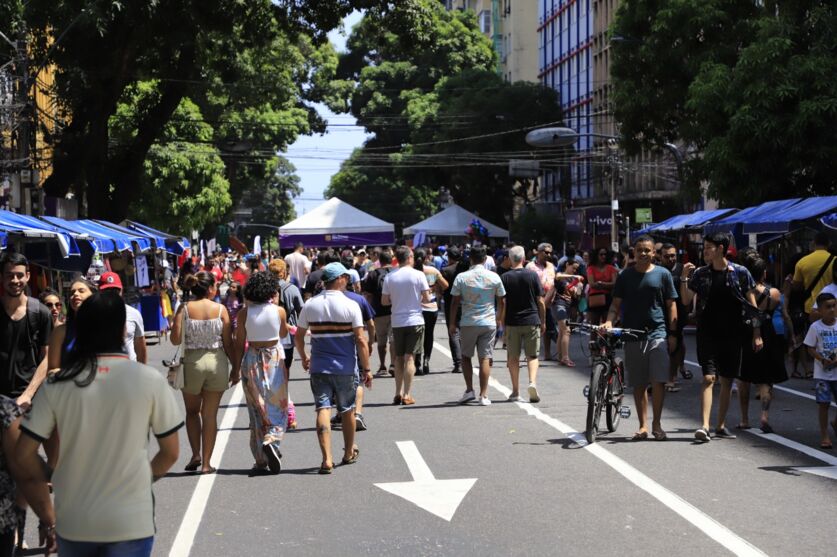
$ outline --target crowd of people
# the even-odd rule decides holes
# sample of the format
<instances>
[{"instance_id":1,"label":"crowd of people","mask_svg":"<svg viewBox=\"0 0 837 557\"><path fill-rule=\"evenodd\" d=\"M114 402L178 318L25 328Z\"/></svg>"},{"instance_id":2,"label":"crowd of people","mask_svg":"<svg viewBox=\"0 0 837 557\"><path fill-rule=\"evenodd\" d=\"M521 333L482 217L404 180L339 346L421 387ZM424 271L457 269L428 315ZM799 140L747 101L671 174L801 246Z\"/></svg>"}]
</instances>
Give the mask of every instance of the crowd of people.
<instances>
[{"instance_id":1,"label":"crowd of people","mask_svg":"<svg viewBox=\"0 0 837 557\"><path fill-rule=\"evenodd\" d=\"M42 541L63 555L91 555L118 550L150 555L154 532L151 482L165 475L179 456L178 430L185 424L191 454L185 470L209 475L218 430L217 417L223 392L241 382L247 406L254 474L281 472L283 436L298 424L289 388L290 371L295 357L308 377L315 404L321 475L332 474L336 464L351 465L361 456L355 433L369 427L363 415L363 395L377 377L394 376L393 406L417 404L414 377L440 371L431 360L438 317L443 312L454 373L462 374L465 389L457 402L491 405L488 388L496 345L503 343L512 388L509 401L524 401L519 375L522 356L528 375L525 401L539 403L543 394L536 383L541 360L556 360L559 366L576 367L570 356L571 322L585 321L606 330L617 325L645 331L643 339L625 344L625 362L640 425L632 440L667 440L662 421L665 397L693 376L685 365L684 327L693 321L702 381L697 442L735 438L726 420L735 387L742 407L738 429L748 429L751 384L758 388L761 430L773 432L769 413L774 385L789 378L784 356L791 354L791 376L806 376L812 360L822 449L831 449L829 405L837 399L837 270L826 233L817 235L813 252L795 261L779 289L770 285L767 262L753 249L733 250L729 234L717 233L704 237L701 265L681 261L676 247L640 235L623 254L602 249L579 253L569 244L560 259L548 242L530 249L510 243L490 250L484 245L311 250L299 244L283 258L266 252L245 260L222 255L186 260L181 268L161 276L172 344L179 347L168 378L149 365L141 314L124 300L121 276L107 271L94 283L82 277L71 280L66 306L57 291L44 291L38 300L28 296L29 264L20 253L3 254L0 324L0 422L0 555L12 555L21 538L27 503L38 516ZM331 431L340 425L343 453L333 457ZM715 427L710 428L714 383L721 383ZM160 447L149 465L147 455L149 425ZM179 390L186 410L183 416L172 385ZM377 371L372 370L372 345L377 346ZM84 517L97 516L95 529Z\"/></svg>"}]
</instances>

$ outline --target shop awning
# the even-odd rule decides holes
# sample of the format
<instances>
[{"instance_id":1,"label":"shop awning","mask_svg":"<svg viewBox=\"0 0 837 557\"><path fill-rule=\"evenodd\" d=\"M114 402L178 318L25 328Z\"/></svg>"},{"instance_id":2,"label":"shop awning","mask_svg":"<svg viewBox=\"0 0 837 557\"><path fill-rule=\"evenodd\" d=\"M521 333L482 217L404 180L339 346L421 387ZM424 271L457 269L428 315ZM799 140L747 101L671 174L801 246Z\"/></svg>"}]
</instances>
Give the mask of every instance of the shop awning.
<instances>
[{"instance_id":1,"label":"shop awning","mask_svg":"<svg viewBox=\"0 0 837 557\"><path fill-rule=\"evenodd\" d=\"M95 248L97 252L106 253L120 251L117 242L110 236L89 227L85 227L78 221L72 221L50 216L42 216L40 219L57 227L76 234L83 235ZM125 249L131 249L129 243Z\"/></svg>"},{"instance_id":2,"label":"shop awning","mask_svg":"<svg viewBox=\"0 0 837 557\"><path fill-rule=\"evenodd\" d=\"M4 246L7 241L7 235L15 234L32 239L52 240L57 241L62 257L79 256L81 252L73 234L67 231L58 228L31 216L0 210L0 231L4 232L2 240Z\"/></svg>"},{"instance_id":3,"label":"shop awning","mask_svg":"<svg viewBox=\"0 0 837 557\"><path fill-rule=\"evenodd\" d=\"M143 232L139 232L105 220L94 219L93 222L131 238L138 246L141 251L152 249L152 235Z\"/></svg>"},{"instance_id":4,"label":"shop awning","mask_svg":"<svg viewBox=\"0 0 837 557\"><path fill-rule=\"evenodd\" d=\"M129 220L123 222L124 227L142 234L149 235L155 240L158 248L164 249L168 252L174 255L181 255L185 249L190 248L190 243L186 238L169 234L158 230L146 225Z\"/></svg>"},{"instance_id":5,"label":"shop awning","mask_svg":"<svg viewBox=\"0 0 837 557\"><path fill-rule=\"evenodd\" d=\"M710 222L729 215L738 210L733 208L726 208L722 209L702 210L691 213L674 216L660 223L648 227L639 231L641 233L645 233L675 231L693 228L698 228Z\"/></svg>"},{"instance_id":6,"label":"shop awning","mask_svg":"<svg viewBox=\"0 0 837 557\"><path fill-rule=\"evenodd\" d=\"M780 234L790 232L793 223L812 219L829 214L837 210L837 196L828 196L826 197L814 197L804 199L789 207L763 213L751 217L743 224L743 233L769 233Z\"/></svg>"},{"instance_id":7,"label":"shop awning","mask_svg":"<svg viewBox=\"0 0 837 557\"><path fill-rule=\"evenodd\" d=\"M729 216L708 224L704 227L705 233L723 232L734 233L737 226L755 222L759 219L772 215L781 214L800 202L800 198L795 198L791 199L769 201L757 206L744 209Z\"/></svg>"}]
</instances>

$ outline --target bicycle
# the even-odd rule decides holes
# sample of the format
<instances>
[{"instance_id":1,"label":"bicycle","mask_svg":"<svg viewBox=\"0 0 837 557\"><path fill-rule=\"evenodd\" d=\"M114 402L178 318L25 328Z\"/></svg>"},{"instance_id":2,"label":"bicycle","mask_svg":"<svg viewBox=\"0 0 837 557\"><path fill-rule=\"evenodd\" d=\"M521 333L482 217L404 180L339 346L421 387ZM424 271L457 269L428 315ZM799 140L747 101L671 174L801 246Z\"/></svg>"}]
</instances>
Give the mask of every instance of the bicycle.
<instances>
[{"instance_id":1,"label":"bicycle","mask_svg":"<svg viewBox=\"0 0 837 557\"><path fill-rule=\"evenodd\" d=\"M623 328L606 329L584 323L569 323L571 328L589 331L591 339L591 350L595 349L589 384L584 389L584 395L588 402L585 436L589 443L594 443L599 433L599 425L602 413L604 410L607 430L611 433L616 431L622 418L630 418L630 407L622 405L624 394L624 362L615 355L616 350L627 340L642 340L646 335L646 331Z\"/></svg>"}]
</instances>

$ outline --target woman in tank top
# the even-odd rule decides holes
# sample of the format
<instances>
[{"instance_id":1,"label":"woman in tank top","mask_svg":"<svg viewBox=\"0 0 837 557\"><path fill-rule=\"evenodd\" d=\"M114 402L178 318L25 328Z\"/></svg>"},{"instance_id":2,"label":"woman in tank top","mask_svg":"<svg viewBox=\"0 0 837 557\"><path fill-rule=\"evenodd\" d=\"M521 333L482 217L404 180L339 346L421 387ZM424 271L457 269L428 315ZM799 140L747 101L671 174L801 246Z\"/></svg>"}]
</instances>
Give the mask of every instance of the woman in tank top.
<instances>
[{"instance_id":1,"label":"woman in tank top","mask_svg":"<svg viewBox=\"0 0 837 557\"><path fill-rule=\"evenodd\" d=\"M248 280L244 288L245 306L238 314L238 328L235 341L237 358L241 363L243 386L249 414L251 435L250 448L255 460L254 471L279 473L281 469L280 445L288 425L288 392L284 361L284 351L279 341L288 335L285 310L275 303L279 292L278 281L268 272L255 272Z\"/></svg>"},{"instance_id":2,"label":"woman in tank top","mask_svg":"<svg viewBox=\"0 0 837 557\"><path fill-rule=\"evenodd\" d=\"M426 375L430 373L429 364L434 342L434 330L438 315L438 296L448 287L448 283L439 270L427 260L428 254L427 249L419 248L414 251L414 268L424 273L431 291L431 302L422 303L422 315L424 320L425 330L422 352L415 355L416 375Z\"/></svg>"},{"instance_id":3,"label":"woman in tank top","mask_svg":"<svg viewBox=\"0 0 837 557\"><path fill-rule=\"evenodd\" d=\"M182 392L186 410L186 427L192 455L185 469L194 472L200 467L201 473L212 473L216 471L210 464L217 436L217 415L222 395L229 386L238 383L240 374L234 358L231 322L227 309L221 304L213 301L217 293L215 278L211 273L203 271L193 275L186 276L183 282L184 290L190 292L192 299L179 307L175 317L171 334L171 342L175 345L184 344L181 361L184 367L184 385ZM234 364L230 374L230 360Z\"/></svg>"}]
</instances>

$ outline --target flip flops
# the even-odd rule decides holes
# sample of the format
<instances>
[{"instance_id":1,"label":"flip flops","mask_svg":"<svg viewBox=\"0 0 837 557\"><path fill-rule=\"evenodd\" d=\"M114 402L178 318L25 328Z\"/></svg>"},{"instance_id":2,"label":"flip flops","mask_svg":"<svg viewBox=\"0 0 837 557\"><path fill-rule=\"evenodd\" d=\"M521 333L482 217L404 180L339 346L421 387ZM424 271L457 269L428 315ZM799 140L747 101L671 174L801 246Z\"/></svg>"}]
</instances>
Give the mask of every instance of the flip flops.
<instances>
[{"instance_id":1,"label":"flip flops","mask_svg":"<svg viewBox=\"0 0 837 557\"><path fill-rule=\"evenodd\" d=\"M643 441L648 439L648 432L646 431L640 431L642 432L637 432L632 436L631 440L634 441Z\"/></svg>"},{"instance_id":2,"label":"flip flops","mask_svg":"<svg viewBox=\"0 0 837 557\"><path fill-rule=\"evenodd\" d=\"M322 463L318 471L318 474L323 475L327 475L332 474L333 469L333 465L327 465L324 463Z\"/></svg>"},{"instance_id":3,"label":"flip flops","mask_svg":"<svg viewBox=\"0 0 837 557\"><path fill-rule=\"evenodd\" d=\"M353 447L351 457L345 457L341 460L341 464L344 465L354 464L357 460L359 456L359 447Z\"/></svg>"},{"instance_id":4,"label":"flip flops","mask_svg":"<svg viewBox=\"0 0 837 557\"><path fill-rule=\"evenodd\" d=\"M652 434L655 440L658 441L666 441L667 439L667 435L665 431L661 430L657 431L653 431Z\"/></svg>"},{"instance_id":5,"label":"flip flops","mask_svg":"<svg viewBox=\"0 0 837 557\"><path fill-rule=\"evenodd\" d=\"M202 461L199 457L199 459L195 459L190 461L184 468L185 471L193 472L198 470L202 463Z\"/></svg>"}]
</instances>

